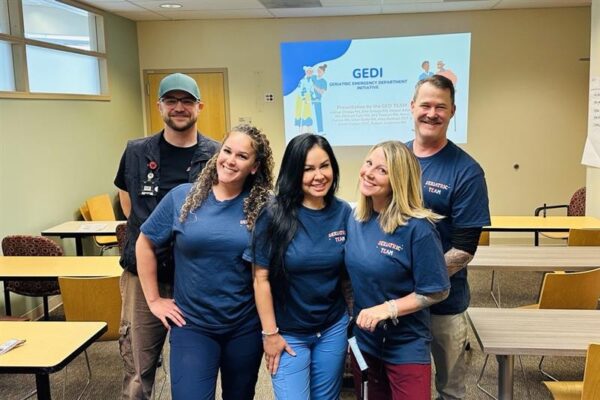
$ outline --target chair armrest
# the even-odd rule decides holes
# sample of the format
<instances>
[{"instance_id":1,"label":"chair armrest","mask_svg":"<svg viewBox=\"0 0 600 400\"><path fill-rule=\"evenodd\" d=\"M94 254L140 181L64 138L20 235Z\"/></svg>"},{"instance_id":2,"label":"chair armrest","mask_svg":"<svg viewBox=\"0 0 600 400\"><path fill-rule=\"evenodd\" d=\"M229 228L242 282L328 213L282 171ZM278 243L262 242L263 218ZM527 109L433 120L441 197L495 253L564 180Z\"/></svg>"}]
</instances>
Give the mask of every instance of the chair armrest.
<instances>
[{"instance_id":1,"label":"chair armrest","mask_svg":"<svg viewBox=\"0 0 600 400\"><path fill-rule=\"evenodd\" d=\"M546 214L546 210L553 209L563 208L568 209L569 205L567 204L563 204L565 205L546 205L536 208L534 214L535 216L539 216L540 212L543 211L544 211L544 217Z\"/></svg>"}]
</instances>

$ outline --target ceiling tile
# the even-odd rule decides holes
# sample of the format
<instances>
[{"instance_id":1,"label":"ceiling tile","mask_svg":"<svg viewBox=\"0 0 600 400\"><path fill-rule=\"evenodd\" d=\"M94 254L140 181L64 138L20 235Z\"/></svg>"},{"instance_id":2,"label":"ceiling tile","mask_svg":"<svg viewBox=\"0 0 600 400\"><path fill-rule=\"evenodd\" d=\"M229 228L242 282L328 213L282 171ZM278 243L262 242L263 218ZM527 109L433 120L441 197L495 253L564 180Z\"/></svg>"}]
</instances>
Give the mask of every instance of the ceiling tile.
<instances>
[{"instance_id":1,"label":"ceiling tile","mask_svg":"<svg viewBox=\"0 0 600 400\"><path fill-rule=\"evenodd\" d=\"M369 15L376 14L380 14L381 10L380 6L357 6L355 7L335 7L313 8L276 9L268 10L276 17L312 17L335 16Z\"/></svg>"},{"instance_id":2,"label":"ceiling tile","mask_svg":"<svg viewBox=\"0 0 600 400\"><path fill-rule=\"evenodd\" d=\"M221 1L209 0L130 0L130 2L134 3L147 8L153 9L160 6L160 4L169 3L176 3L182 5L183 7L177 10L182 11L188 10L196 11L222 9L226 10L228 9L232 10L255 9L265 9L263 5L256 0L225 0Z\"/></svg>"},{"instance_id":3,"label":"ceiling tile","mask_svg":"<svg viewBox=\"0 0 600 400\"><path fill-rule=\"evenodd\" d=\"M351 6L380 6L383 0L321 0L322 7L342 6L346 7Z\"/></svg>"},{"instance_id":4,"label":"ceiling tile","mask_svg":"<svg viewBox=\"0 0 600 400\"><path fill-rule=\"evenodd\" d=\"M158 14L146 11L136 12L122 11L122 12L114 13L131 20L136 21L165 21L170 19Z\"/></svg>"},{"instance_id":5,"label":"ceiling tile","mask_svg":"<svg viewBox=\"0 0 600 400\"><path fill-rule=\"evenodd\" d=\"M482 0L479 1L439 2L434 3L430 2L410 3L387 4L387 3L382 6L382 13L410 13L433 12L445 12L471 10L484 10L491 9L499 0Z\"/></svg>"},{"instance_id":6,"label":"ceiling tile","mask_svg":"<svg viewBox=\"0 0 600 400\"><path fill-rule=\"evenodd\" d=\"M204 19L237 19L260 18L274 18L266 9L260 10L216 10L194 11L176 11L178 10L161 11L161 14L170 19L179 20Z\"/></svg>"}]
</instances>

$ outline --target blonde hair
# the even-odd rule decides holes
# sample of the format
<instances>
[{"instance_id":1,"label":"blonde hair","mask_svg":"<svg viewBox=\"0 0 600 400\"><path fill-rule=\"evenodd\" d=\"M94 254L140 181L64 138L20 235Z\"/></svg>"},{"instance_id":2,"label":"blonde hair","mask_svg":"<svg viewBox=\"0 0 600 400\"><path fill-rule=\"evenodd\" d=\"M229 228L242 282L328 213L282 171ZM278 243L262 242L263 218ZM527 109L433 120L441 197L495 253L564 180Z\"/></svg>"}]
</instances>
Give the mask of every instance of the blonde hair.
<instances>
[{"instance_id":1,"label":"blonde hair","mask_svg":"<svg viewBox=\"0 0 600 400\"><path fill-rule=\"evenodd\" d=\"M418 160L404 144L398 141L386 141L373 146L369 151L367 157L380 147L385 156L391 192L391 200L379 216L379 223L383 231L392 234L398 226L405 226L410 218L424 218L432 222L439 220L441 216L424 207L421 183L421 170ZM356 219L361 222L367 222L374 214L372 198L360 194L354 214Z\"/></svg>"},{"instance_id":2,"label":"blonde hair","mask_svg":"<svg viewBox=\"0 0 600 400\"><path fill-rule=\"evenodd\" d=\"M246 124L237 126L223 139L223 144L234 131L248 135L252 141L252 146L255 151L258 168L255 174L247 176L243 189L251 189L248 197L244 200L243 211L246 217L248 230L252 229L259 213L270 196L273 186L273 157L268 139L258 128ZM218 183L217 168L217 160L219 153L218 151L207 163L190 190L181 209L180 222L184 222L190 213L199 208L207 197L213 186Z\"/></svg>"}]
</instances>

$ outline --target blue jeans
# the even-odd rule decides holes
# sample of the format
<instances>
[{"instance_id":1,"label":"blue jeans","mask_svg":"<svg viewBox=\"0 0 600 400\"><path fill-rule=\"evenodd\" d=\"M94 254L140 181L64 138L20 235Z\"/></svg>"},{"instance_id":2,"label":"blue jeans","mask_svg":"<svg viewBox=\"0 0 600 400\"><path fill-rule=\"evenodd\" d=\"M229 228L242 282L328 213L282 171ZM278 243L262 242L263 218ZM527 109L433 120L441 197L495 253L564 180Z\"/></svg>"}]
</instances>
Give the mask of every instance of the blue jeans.
<instances>
[{"instance_id":1,"label":"blue jeans","mask_svg":"<svg viewBox=\"0 0 600 400\"><path fill-rule=\"evenodd\" d=\"M282 354L279 367L272 380L276 400L290 400L294 399L303 400L335 400L339 399L342 383L343 368L347 349L347 341L346 330L348 323L348 317L345 313L340 320L324 331L311 334L281 334L296 354L295 358L284 351Z\"/></svg>"},{"instance_id":2,"label":"blue jeans","mask_svg":"<svg viewBox=\"0 0 600 400\"><path fill-rule=\"evenodd\" d=\"M252 400L254 396L255 386L263 352L261 334L258 329L239 333L235 331L228 334L213 335L208 334L193 326L188 321L188 325L181 328L175 326L171 328L170 341L171 346L170 357L172 399L193 399L214 400L217 376L219 368L221 372L222 400Z\"/></svg>"}]
</instances>

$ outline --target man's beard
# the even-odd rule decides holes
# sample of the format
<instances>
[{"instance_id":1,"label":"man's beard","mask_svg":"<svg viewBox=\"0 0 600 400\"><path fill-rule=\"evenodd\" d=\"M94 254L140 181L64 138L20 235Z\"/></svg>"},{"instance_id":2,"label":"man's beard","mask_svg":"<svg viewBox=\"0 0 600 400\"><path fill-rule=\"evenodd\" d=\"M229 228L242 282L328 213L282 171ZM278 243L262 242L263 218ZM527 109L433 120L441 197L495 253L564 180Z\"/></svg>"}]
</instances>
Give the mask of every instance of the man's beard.
<instances>
[{"instance_id":1,"label":"man's beard","mask_svg":"<svg viewBox=\"0 0 600 400\"><path fill-rule=\"evenodd\" d=\"M176 131L181 132L185 131L192 127L196 124L197 120L197 118L190 118L190 120L186 124L182 126L178 126L171 118L171 117L167 115L167 116L163 118L163 120L167 126Z\"/></svg>"}]
</instances>

